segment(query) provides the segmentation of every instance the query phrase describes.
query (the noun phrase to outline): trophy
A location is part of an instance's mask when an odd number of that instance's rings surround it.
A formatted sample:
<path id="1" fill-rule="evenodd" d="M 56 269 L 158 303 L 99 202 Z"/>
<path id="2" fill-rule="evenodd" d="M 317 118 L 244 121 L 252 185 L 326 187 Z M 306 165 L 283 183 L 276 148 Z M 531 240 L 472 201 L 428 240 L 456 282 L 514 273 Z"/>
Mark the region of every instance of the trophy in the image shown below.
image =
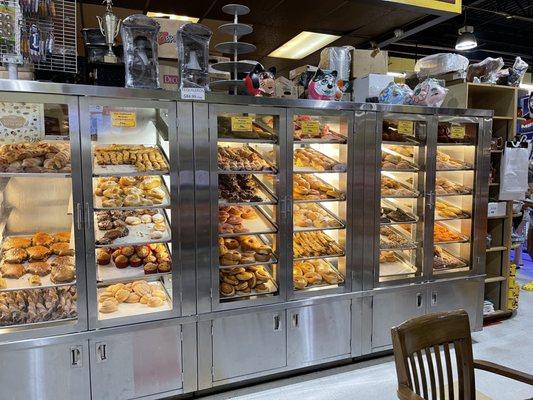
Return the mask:
<path id="1" fill-rule="evenodd" d="M 103 17 L 97 16 L 98 21 L 100 30 L 103 35 L 104 35 L 108 48 L 107 52 L 104 56 L 104 62 L 109 63 L 117 63 L 118 60 L 113 51 L 114 40 L 119 33 L 120 29 L 121 20 L 114 15 L 112 11 L 112 0 L 103 0 L 106 5 L 106 11 Z"/>

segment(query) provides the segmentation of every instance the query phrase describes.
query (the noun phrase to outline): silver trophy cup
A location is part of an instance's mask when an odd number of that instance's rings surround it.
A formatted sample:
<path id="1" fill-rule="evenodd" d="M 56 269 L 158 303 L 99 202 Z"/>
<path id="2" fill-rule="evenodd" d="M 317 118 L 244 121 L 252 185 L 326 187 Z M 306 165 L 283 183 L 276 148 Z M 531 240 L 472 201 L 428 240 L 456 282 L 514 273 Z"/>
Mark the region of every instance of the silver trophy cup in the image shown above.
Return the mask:
<path id="1" fill-rule="evenodd" d="M 104 35 L 108 49 L 107 53 L 104 57 L 104 62 L 109 63 L 117 63 L 118 60 L 113 51 L 114 41 L 120 30 L 121 20 L 114 15 L 112 11 L 112 0 L 105 0 L 104 2 L 106 5 L 106 12 L 103 17 L 97 16 L 98 21 L 100 30 L 103 35 Z"/>

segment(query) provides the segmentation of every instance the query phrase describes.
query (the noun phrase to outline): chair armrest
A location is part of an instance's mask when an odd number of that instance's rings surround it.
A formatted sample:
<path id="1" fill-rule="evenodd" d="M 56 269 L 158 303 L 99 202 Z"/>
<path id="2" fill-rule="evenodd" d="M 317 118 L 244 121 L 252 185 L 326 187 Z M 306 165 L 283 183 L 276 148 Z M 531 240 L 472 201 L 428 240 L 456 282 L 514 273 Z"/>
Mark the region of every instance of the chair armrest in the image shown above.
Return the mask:
<path id="1" fill-rule="evenodd" d="M 399 385 L 397 392 L 398 398 L 401 400 L 424 400 L 423 398 L 418 395 L 406 386 L 404 385 Z"/>
<path id="2" fill-rule="evenodd" d="M 474 368 L 487 371 L 493 373 L 515 380 L 531 385 L 533 385 L 533 375 L 532 375 L 519 371 L 497 364 L 490 362 L 482 360 L 474 360 Z"/>

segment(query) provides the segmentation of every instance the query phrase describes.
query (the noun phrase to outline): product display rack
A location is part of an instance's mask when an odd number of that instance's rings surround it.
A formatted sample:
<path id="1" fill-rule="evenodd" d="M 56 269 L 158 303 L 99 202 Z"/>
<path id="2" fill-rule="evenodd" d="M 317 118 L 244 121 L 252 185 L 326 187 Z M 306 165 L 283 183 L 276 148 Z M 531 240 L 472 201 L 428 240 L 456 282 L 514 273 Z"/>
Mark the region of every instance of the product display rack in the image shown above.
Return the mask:
<path id="1" fill-rule="evenodd" d="M 449 107 L 473 108 L 494 110 L 492 134 L 492 139 L 505 141 L 514 139 L 519 118 L 517 118 L 517 98 L 519 89 L 515 87 L 484 84 L 463 83 L 449 86 L 450 90 L 444 104 Z M 487 258 L 486 265 L 485 298 L 489 300 L 494 304 L 495 312 L 485 317 L 486 321 L 509 317 L 512 311 L 507 306 L 508 281 L 510 264 L 510 255 L 512 243 L 512 201 L 508 201 L 506 207 L 506 215 L 501 217 L 489 217 L 487 231 L 492 237 L 492 243 L 486 248 Z M 489 201 L 498 201 L 500 173 L 500 162 L 503 153 L 503 149 L 491 148 L 490 153 L 490 163 L 489 167 L 493 172 L 494 177 L 489 183 Z"/>
<path id="2" fill-rule="evenodd" d="M 23 82 L 0 81 L 0 92 L 6 101 L 28 103 L 51 98 L 62 92 L 70 108 L 71 140 L 81 162 L 72 166 L 73 188 L 72 215 L 84 248 L 76 276 L 79 303 L 88 312 L 79 314 L 80 323 L 56 332 L 25 328 L 18 332 L 0 327 L 0 352 L 15 373 L 26 370 L 37 351 L 44 365 L 55 365 L 53 373 L 77 383 L 75 388 L 65 388 L 52 376 L 44 387 L 52 395 L 76 399 L 159 398 L 202 390 L 340 360 L 346 360 L 391 349 L 390 328 L 411 316 L 460 308 L 468 310 L 474 331 L 480 329 L 485 252 L 479 248 L 486 231 L 486 168 L 491 118 L 488 111 L 427 108 L 210 95 L 205 102 L 178 102 L 172 92 Z M 163 180 L 158 204 L 139 203 L 137 197 L 113 204 L 118 212 L 142 209 L 141 215 L 157 210 L 170 235 L 131 242 L 127 237 L 141 225 L 135 219 L 127 221 L 128 235 L 100 242 L 98 212 L 112 204 L 100 197 L 114 199 L 115 190 L 100 195 L 101 186 L 111 177 L 129 188 L 139 174 Z M 171 255 L 171 274 L 163 271 L 143 276 L 133 257 L 127 254 L 129 266 L 97 265 L 99 250 L 131 245 L 162 243 Z M 119 303 L 118 310 L 101 313 L 101 297 L 111 285 L 132 283 L 141 278 L 159 285 L 166 296 L 166 308 Z M 433 225 L 438 216 L 432 208 L 437 202 L 463 210 L 454 219 L 449 215 L 438 222 L 461 236 L 439 244 L 451 256 L 465 260 L 465 267 L 438 273 L 433 270 Z M 446 171 L 452 181 L 471 190 L 464 201 L 437 195 L 437 150 L 471 164 L 462 171 Z M 400 255 L 414 253 L 415 272 L 380 279 L 380 230 L 383 226 L 409 242 L 398 244 L 388 235 L 382 247 L 397 254 L 398 262 L 414 263 Z M 125 145 L 157 147 L 169 170 L 152 165 L 127 164 L 127 171 L 119 159 L 108 166 L 105 151 L 141 151 Z M 390 147 L 404 145 L 405 141 L 383 140 L 384 121 L 411 121 L 416 138 L 416 156 L 404 156 Z M 471 143 L 439 145 L 438 124 L 450 124 L 476 127 Z M 416 189 L 417 195 L 380 197 L 381 173 L 392 178 Z M 399 162 L 407 157 L 405 172 L 397 172 L 388 164 L 381 169 L 382 146 Z M 381 206 L 396 206 L 403 211 L 391 214 L 410 221 L 385 221 L 381 227 Z M 11 373 L 0 374 L 0 384 L 13 388 Z M 226 250 L 241 252 L 240 258 L 233 253 L 222 261 Z M 161 371 L 148 380 L 143 371 Z M 155 170 L 160 172 L 131 170 L 132 166 Z M 304 287 L 298 269 L 309 278 Z M 27 398 L 24 387 L 16 389 Z M 78 120 L 81 129 L 72 130 Z"/>

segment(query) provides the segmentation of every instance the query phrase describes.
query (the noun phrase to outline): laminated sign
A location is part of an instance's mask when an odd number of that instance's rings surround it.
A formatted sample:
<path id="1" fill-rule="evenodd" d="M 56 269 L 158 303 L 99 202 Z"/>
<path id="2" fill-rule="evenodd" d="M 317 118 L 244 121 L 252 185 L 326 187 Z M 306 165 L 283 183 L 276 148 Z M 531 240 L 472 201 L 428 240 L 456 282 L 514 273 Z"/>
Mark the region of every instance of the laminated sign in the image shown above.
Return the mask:
<path id="1" fill-rule="evenodd" d="M 136 128 L 136 112 L 122 112 L 110 111 L 111 121 L 111 126 L 121 128 Z"/>
<path id="2" fill-rule="evenodd" d="M 36 141 L 44 139 L 45 132 L 44 125 L 44 108 L 43 104 L 24 103 L 18 103 L 0 102 L 0 143 L 10 143 L 24 141 Z"/>
<path id="3" fill-rule="evenodd" d="M 234 132 L 248 132 L 252 131 L 252 117 L 231 117 L 231 130 Z"/>
<path id="4" fill-rule="evenodd" d="M 450 133 L 450 138 L 457 139 L 464 139 L 465 137 L 465 127 L 463 126 L 451 126 Z"/>
<path id="5" fill-rule="evenodd" d="M 315 137 L 320 136 L 320 125 L 319 121 L 301 121 L 300 124 L 302 132 L 303 135 L 307 135 Z"/>
<path id="6" fill-rule="evenodd" d="M 399 122 L 398 120 L 398 132 L 399 134 L 408 135 L 412 135 L 414 131 L 414 123 L 415 122 L 411 121 L 400 120 Z"/>

